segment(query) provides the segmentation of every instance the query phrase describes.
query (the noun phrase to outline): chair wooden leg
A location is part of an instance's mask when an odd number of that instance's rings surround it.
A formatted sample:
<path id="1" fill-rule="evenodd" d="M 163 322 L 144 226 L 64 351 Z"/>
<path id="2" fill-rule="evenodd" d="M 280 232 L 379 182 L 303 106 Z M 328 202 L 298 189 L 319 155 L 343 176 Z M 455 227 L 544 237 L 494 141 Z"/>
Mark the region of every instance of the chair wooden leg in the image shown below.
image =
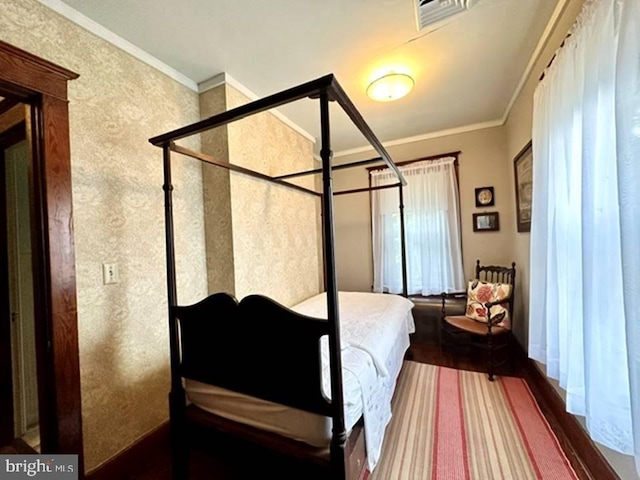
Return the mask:
<path id="1" fill-rule="evenodd" d="M 489 360 L 488 371 L 488 377 L 489 381 L 494 381 L 493 366 L 493 346 L 492 335 L 490 331 L 487 337 L 488 339 L 488 356 Z"/>
<path id="2" fill-rule="evenodd" d="M 508 333 L 507 343 L 508 341 L 507 350 L 508 360 L 510 372 L 511 376 L 515 374 L 514 359 L 514 346 L 513 344 L 515 340 L 515 338 L 511 332 Z"/>

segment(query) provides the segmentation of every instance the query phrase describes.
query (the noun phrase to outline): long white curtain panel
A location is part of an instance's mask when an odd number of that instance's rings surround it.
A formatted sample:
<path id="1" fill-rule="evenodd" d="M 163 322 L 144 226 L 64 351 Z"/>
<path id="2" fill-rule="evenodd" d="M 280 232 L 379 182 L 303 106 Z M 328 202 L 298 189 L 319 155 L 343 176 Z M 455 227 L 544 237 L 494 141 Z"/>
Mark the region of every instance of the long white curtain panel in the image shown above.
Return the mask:
<path id="1" fill-rule="evenodd" d="M 547 375 L 557 379 L 566 392 L 567 411 L 585 417 L 588 431 L 594 440 L 622 453 L 638 455 L 640 444 L 640 343 L 639 339 L 640 285 L 640 0 L 587 0 L 569 37 L 535 92 L 533 128 L 533 200 L 532 204 L 529 356 L 547 365 Z"/>

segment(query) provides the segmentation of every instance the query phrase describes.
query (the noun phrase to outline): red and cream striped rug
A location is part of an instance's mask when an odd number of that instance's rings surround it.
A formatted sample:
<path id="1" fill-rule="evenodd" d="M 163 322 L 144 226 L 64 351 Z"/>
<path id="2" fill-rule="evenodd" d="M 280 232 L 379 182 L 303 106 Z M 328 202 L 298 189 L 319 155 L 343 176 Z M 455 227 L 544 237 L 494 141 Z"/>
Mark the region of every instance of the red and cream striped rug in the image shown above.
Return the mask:
<path id="1" fill-rule="evenodd" d="M 480 480 L 519 479 L 578 479 L 523 379 L 510 377 L 498 377 L 495 382 L 489 382 L 485 374 L 410 362 L 406 362 L 399 380 L 393 406 L 394 417 L 387 430 L 381 459 L 369 480 L 455 480 L 476 479 Z"/>

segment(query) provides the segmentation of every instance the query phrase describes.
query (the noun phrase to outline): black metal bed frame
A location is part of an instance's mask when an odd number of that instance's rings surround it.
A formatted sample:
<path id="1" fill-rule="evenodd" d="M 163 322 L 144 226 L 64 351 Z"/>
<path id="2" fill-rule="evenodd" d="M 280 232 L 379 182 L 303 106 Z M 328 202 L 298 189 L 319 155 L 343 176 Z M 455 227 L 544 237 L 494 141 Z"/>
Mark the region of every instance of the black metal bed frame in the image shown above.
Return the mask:
<path id="1" fill-rule="evenodd" d="M 185 393 L 182 383 L 179 320 L 179 312 L 186 307 L 177 306 L 177 294 L 174 237 L 171 161 L 171 152 L 182 154 L 233 171 L 319 197 L 321 200 L 325 287 L 327 294 L 327 319 L 332 397 L 329 410 L 333 421 L 332 439 L 330 446 L 330 458 L 332 478 L 345 479 L 345 467 L 344 452 L 346 439 L 340 346 L 340 326 L 335 258 L 333 212 L 333 196 L 389 188 L 398 188 L 401 223 L 403 294 L 407 296 L 406 251 L 405 252 L 403 190 L 406 180 L 385 149 L 357 110 L 333 75 L 328 75 L 230 110 L 150 139 L 150 143 L 163 149 L 167 280 L 170 336 L 171 390 L 169 395 L 173 453 L 173 479 L 185 479 L 188 474 L 187 456 L 183 450 L 180 436 L 183 432 L 185 405 Z M 321 135 L 321 168 L 272 177 L 243 167 L 220 161 L 209 155 L 203 154 L 175 144 L 174 141 L 307 97 L 319 100 Z M 329 109 L 329 101 L 336 101 L 381 157 L 335 166 L 331 165 L 332 159 Z M 383 161 L 397 176 L 399 182 L 389 185 L 334 192 L 332 182 L 332 171 L 374 163 Z M 322 173 L 322 193 L 286 181 L 287 179 Z"/>

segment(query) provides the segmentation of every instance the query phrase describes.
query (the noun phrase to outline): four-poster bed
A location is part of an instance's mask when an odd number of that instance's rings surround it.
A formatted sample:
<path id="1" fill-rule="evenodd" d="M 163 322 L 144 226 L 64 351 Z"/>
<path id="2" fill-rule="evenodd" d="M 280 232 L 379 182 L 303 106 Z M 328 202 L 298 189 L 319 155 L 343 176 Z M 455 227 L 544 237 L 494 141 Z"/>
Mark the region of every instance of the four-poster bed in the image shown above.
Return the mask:
<path id="1" fill-rule="evenodd" d="M 360 475 L 364 442 L 361 415 L 365 423 L 374 418 L 377 407 L 363 394 L 360 408 L 351 409 L 354 395 L 348 395 L 345 404 L 345 385 L 357 385 L 362 389 L 367 380 L 375 377 L 369 390 L 382 389 L 390 399 L 413 324 L 410 301 L 398 296 L 373 294 L 353 308 L 360 313 L 352 317 L 340 305 L 354 303 L 353 298 L 338 293 L 336 280 L 333 215 L 333 195 L 369 190 L 368 188 L 334 193 L 331 174 L 334 170 L 383 161 L 398 176 L 398 182 L 384 187 L 399 189 L 401 225 L 403 224 L 402 188 L 407 182 L 332 74 L 216 115 L 196 123 L 150 139 L 150 143 L 163 148 L 168 296 L 172 382 L 169 396 L 173 455 L 173 478 L 188 478 L 187 451 L 184 441 L 188 430 L 209 426 L 282 449 L 293 455 L 330 463 L 331 479 L 345 479 Z M 250 295 L 238 302 L 228 293 L 216 293 L 191 306 L 177 306 L 171 171 L 171 152 L 183 154 L 211 164 L 312 195 L 321 199 L 325 294 L 289 309 L 264 296 Z M 176 145 L 174 141 L 304 98 L 319 99 L 320 112 L 322 168 L 273 177 L 216 159 L 210 156 Z M 326 429 L 313 441 L 260 423 L 260 419 L 239 419 L 238 411 L 222 411 L 220 397 L 234 404 L 252 399 L 263 402 L 269 409 L 275 404 L 330 419 L 331 436 L 327 439 Z M 375 159 L 331 167 L 329 101 L 336 101 L 381 157 Z M 322 173 L 322 193 L 291 183 L 286 179 Z M 197 405 L 186 406 L 185 384 L 191 401 Z M 207 407 L 209 398 L 217 399 L 217 406 Z M 364 425 L 368 443 L 375 442 Z M 351 319 L 341 327 L 342 314 Z M 402 248 L 402 264 L 406 270 L 405 252 Z M 357 370 L 356 378 L 347 378 Z M 256 406 L 250 403 L 245 412 Z M 367 333 L 378 331 L 377 337 Z"/>

